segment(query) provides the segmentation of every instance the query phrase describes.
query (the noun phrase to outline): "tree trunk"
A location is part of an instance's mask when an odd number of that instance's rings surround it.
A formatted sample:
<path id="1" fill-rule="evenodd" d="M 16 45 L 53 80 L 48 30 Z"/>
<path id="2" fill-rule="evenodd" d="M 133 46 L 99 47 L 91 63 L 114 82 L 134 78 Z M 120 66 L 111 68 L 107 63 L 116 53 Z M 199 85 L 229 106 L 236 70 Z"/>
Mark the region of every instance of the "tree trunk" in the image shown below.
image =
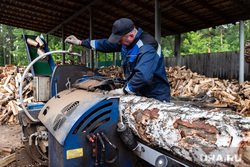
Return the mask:
<path id="1" fill-rule="evenodd" d="M 220 27 L 220 37 L 221 47 L 223 47 L 223 34 L 222 31 L 223 33 L 222 28 L 222 24 Z"/>
<path id="2" fill-rule="evenodd" d="M 9 44 L 9 64 L 13 64 L 11 62 L 11 53 L 12 41 L 11 43 L 12 39 L 12 27 L 9 27 L 9 33 L 10 37 Z"/>
<path id="3" fill-rule="evenodd" d="M 5 41 L 4 33 L 5 35 L 4 29 L 4 25 L 2 24 L 3 40 L 3 51 L 4 63 L 4 67 L 6 65 L 6 61 L 5 48 L 5 43 L 4 39 Z"/>
<path id="4" fill-rule="evenodd" d="M 123 121 L 134 131 L 132 132 L 151 145 L 160 147 L 173 153 L 173 154 L 202 166 L 250 166 L 250 118 L 230 113 L 209 111 L 191 107 L 179 106 L 172 103 L 165 103 L 152 99 L 134 96 L 123 96 L 120 100 L 121 110 L 123 114 Z"/>

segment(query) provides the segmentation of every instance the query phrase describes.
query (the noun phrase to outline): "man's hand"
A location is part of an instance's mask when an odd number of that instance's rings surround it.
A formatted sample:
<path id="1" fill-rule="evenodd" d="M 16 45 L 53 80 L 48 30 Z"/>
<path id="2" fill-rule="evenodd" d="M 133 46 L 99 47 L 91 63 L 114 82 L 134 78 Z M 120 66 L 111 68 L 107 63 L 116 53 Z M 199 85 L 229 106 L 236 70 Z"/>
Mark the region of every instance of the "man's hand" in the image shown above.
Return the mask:
<path id="1" fill-rule="evenodd" d="M 80 46 L 81 44 L 81 40 L 79 40 L 73 35 L 68 36 L 65 40 L 65 42 L 76 45 Z"/>
<path id="2" fill-rule="evenodd" d="M 114 95 L 125 95 L 124 90 L 123 92 L 123 88 L 119 88 L 121 89 L 115 89 L 108 92 L 108 94 L 116 96 Z"/>

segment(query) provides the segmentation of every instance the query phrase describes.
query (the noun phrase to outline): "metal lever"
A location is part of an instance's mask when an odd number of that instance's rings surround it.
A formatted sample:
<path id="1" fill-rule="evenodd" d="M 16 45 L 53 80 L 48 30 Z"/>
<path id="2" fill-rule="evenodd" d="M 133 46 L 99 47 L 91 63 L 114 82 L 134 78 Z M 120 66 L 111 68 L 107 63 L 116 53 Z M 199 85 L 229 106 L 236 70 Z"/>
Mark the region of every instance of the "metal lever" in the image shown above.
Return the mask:
<path id="1" fill-rule="evenodd" d="M 40 120 L 35 118 L 30 114 L 26 108 L 25 104 L 24 106 L 23 97 L 23 93 L 22 95 L 23 89 L 23 84 L 24 80 L 26 77 L 26 75 L 30 69 L 37 61 L 46 56 L 51 54 L 62 53 L 74 55 L 79 56 L 83 56 L 78 53 L 70 53 L 69 51 L 61 50 L 57 50 L 59 51 L 54 51 L 48 52 L 42 55 L 41 55 L 33 60 L 27 67 L 23 73 L 20 83 L 19 90 L 19 96 L 21 105 L 25 113 L 29 118 L 30 119 L 34 122 L 40 122 Z"/>
<path id="2" fill-rule="evenodd" d="M 55 98 L 57 98 L 57 79 L 55 79 Z"/>
<path id="3" fill-rule="evenodd" d="M 135 154 L 141 158 L 146 161 L 150 164 L 155 166 L 156 167 L 173 167 L 171 166 L 178 167 L 189 167 L 189 166 L 179 161 L 168 156 L 163 154 L 160 152 L 145 145 L 139 142 L 138 145 L 134 151 L 134 155 Z"/>
<path id="4" fill-rule="evenodd" d="M 75 53 L 71 50 L 73 49 L 73 45 L 71 43 L 70 46 L 68 50 L 67 49 L 67 54 L 78 56 L 82 57 L 82 55 L 78 53 Z"/>
<path id="5" fill-rule="evenodd" d="M 64 85 L 68 88 L 69 88 L 70 93 L 71 91 L 71 78 L 69 78 L 71 77 L 67 78 L 67 83 Z"/>

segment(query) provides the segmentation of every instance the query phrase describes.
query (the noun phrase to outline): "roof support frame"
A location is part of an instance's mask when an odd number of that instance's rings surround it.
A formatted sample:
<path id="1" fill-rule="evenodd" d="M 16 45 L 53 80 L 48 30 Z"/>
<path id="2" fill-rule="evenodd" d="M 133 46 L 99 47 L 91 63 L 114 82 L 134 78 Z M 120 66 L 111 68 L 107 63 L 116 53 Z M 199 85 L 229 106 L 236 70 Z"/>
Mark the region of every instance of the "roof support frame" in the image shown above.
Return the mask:
<path id="1" fill-rule="evenodd" d="M 240 85 L 243 81 L 244 83 L 244 21 L 242 20 L 240 20 L 239 31 L 239 83 Z"/>
<path id="2" fill-rule="evenodd" d="M 87 5 L 79 11 L 77 12 L 73 15 L 68 18 L 58 25 L 52 29 L 48 32 L 46 33 L 49 34 L 53 33 L 53 32 L 61 27 L 62 27 L 62 25 L 67 23 L 69 22 L 80 15 L 84 12 L 89 9 L 89 7 L 99 2 L 100 1 L 102 0 L 95 0 L 93 1 Z"/>
<path id="3" fill-rule="evenodd" d="M 161 12 L 159 0 L 155 0 L 155 38 L 157 41 L 157 42 L 161 44 Z"/>
<path id="4" fill-rule="evenodd" d="M 91 5 L 89 8 L 89 14 L 90 12 L 89 17 L 89 26 L 90 31 L 89 34 L 90 32 L 90 37 L 89 37 L 92 41 L 93 37 L 93 8 Z M 89 49 L 90 59 L 90 68 L 94 69 L 94 53 L 92 49 Z"/>

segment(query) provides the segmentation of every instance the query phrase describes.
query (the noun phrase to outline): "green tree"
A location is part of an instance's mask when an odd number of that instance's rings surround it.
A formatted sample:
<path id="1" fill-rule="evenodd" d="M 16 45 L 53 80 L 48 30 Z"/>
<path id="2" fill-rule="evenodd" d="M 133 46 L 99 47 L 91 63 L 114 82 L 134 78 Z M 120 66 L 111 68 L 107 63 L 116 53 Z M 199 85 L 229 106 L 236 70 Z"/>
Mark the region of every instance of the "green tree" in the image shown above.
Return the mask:
<path id="1" fill-rule="evenodd" d="M 182 54 L 180 55 L 196 54 L 201 53 L 205 53 L 207 51 L 208 47 L 208 43 L 209 43 L 207 38 L 202 38 L 203 34 L 204 33 L 198 32 L 200 33 L 197 33 L 193 31 L 192 31 L 188 33 L 187 32 L 187 37 L 188 38 L 184 39 L 183 44 L 184 47 L 188 49 L 183 50 L 185 51 L 180 53 Z"/>
<path id="2" fill-rule="evenodd" d="M 0 57 L 1 61 L 0 65 L 3 66 L 6 64 L 14 64 L 13 57 L 11 51 L 15 49 L 13 43 L 15 39 L 15 35 L 14 37 L 13 32 L 14 27 L 9 26 L 5 25 L 0 25 L 1 35 L 0 34 L 1 39 L 0 41 L 1 47 L 2 45 L 0 52 L 1 50 Z"/>

